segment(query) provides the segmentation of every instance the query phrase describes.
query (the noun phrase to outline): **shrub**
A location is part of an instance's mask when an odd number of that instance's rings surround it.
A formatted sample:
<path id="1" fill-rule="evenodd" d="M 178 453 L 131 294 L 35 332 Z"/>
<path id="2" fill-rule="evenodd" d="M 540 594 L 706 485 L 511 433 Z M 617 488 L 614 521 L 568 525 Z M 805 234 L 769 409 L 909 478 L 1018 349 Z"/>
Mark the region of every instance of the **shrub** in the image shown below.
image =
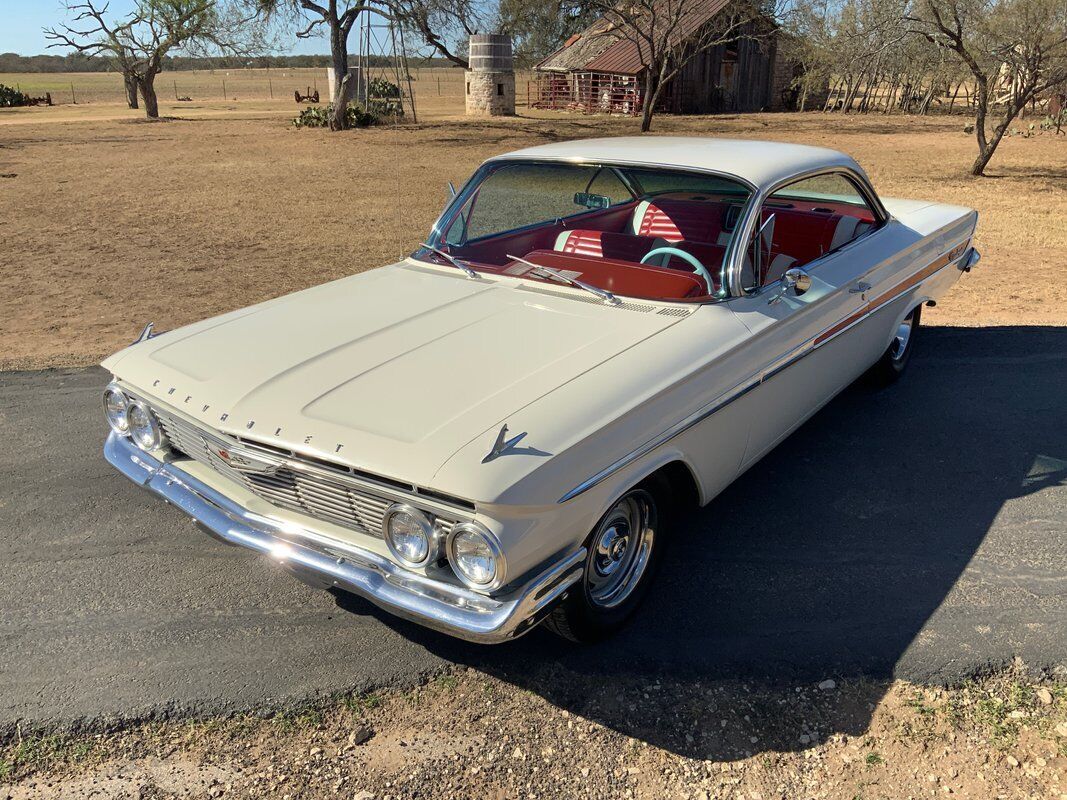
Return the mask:
<path id="1" fill-rule="evenodd" d="M 368 109 L 381 116 L 394 117 L 403 116 L 404 112 L 400 86 L 380 77 L 371 80 L 369 87 Z"/>
<path id="2" fill-rule="evenodd" d="M 293 127 L 329 127 L 331 117 L 333 112 L 332 104 L 324 107 L 320 106 L 313 106 L 302 109 L 297 117 L 293 119 Z M 346 118 L 349 127 L 364 127 L 376 124 L 379 120 L 376 115 L 351 102 L 346 109 Z"/>
<path id="3" fill-rule="evenodd" d="M 30 105 L 32 101 L 29 96 L 15 89 L 0 83 L 0 107 L 10 107 Z"/>

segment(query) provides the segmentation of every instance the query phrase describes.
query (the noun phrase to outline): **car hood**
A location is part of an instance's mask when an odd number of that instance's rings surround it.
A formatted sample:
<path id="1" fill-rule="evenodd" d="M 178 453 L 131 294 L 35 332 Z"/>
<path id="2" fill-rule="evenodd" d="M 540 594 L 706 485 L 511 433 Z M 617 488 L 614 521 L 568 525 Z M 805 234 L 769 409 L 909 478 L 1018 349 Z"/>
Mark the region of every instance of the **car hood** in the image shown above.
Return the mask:
<path id="1" fill-rule="evenodd" d="M 677 322 L 677 317 L 606 305 L 572 292 L 536 287 L 511 278 L 476 280 L 409 261 L 357 275 L 172 331 L 130 347 L 102 363 L 123 382 L 214 429 L 343 463 L 388 477 L 446 491 L 433 481 L 441 465 L 479 436 L 492 437 L 513 413 L 539 400 L 625 350 Z"/>

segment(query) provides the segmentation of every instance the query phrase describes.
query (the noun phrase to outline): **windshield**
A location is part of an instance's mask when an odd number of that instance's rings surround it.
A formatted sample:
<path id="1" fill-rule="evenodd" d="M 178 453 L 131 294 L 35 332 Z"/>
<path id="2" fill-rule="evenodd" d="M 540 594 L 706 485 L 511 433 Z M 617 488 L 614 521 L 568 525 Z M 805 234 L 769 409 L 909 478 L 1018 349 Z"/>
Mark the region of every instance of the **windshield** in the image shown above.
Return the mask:
<path id="1" fill-rule="evenodd" d="M 567 279 L 614 294 L 656 300 L 704 300 L 724 297 L 723 282 L 724 258 L 751 192 L 738 180 L 712 174 L 630 166 L 524 161 L 498 161 L 483 166 L 449 207 L 424 248 L 416 257 L 445 264 L 449 255 L 480 272 L 494 272 L 557 283 Z"/>

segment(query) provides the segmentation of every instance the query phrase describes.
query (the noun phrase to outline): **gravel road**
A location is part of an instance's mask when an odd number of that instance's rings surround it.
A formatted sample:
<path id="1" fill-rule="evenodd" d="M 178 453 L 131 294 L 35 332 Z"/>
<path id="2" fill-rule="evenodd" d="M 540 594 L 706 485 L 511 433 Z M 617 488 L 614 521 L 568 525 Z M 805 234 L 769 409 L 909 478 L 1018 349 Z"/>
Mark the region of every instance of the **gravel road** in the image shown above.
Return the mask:
<path id="1" fill-rule="evenodd" d="M 127 483 L 103 461 L 100 450 L 105 431 L 98 400 L 107 376 L 97 369 L 0 374 L 0 727 L 219 712 L 284 704 L 336 691 L 407 685 L 456 661 L 492 673 L 566 707 L 571 685 L 566 674 L 691 676 L 695 680 L 754 677 L 778 681 L 893 675 L 920 682 L 952 681 L 1020 657 L 1033 667 L 1062 665 L 1067 652 L 1067 328 L 925 329 L 906 379 L 890 390 L 849 389 L 709 506 L 687 517 L 674 539 L 663 576 L 635 624 L 612 642 L 584 649 L 570 648 L 540 630 L 512 645 L 481 649 L 385 617 L 360 600 L 313 591 L 254 556 L 207 539 L 180 514 Z"/>

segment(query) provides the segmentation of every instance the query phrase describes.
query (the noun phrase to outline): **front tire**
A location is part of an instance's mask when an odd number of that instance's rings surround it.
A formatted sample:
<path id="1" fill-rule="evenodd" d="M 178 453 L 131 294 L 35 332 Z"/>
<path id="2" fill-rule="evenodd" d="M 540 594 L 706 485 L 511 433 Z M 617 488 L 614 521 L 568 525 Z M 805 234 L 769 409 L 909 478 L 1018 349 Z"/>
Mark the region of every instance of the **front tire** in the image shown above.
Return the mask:
<path id="1" fill-rule="evenodd" d="M 564 638 L 577 642 L 593 642 L 609 637 L 625 625 L 641 603 L 655 575 L 664 547 L 664 525 L 670 502 L 669 485 L 661 478 L 652 478 L 625 493 L 599 521 L 586 542 L 588 554 L 582 579 L 546 620 L 546 627 Z"/>
<path id="2" fill-rule="evenodd" d="M 909 363 L 917 335 L 919 331 L 922 306 L 916 306 L 900 323 L 892 341 L 885 352 L 867 373 L 868 380 L 876 386 L 888 386 L 900 378 Z"/>

